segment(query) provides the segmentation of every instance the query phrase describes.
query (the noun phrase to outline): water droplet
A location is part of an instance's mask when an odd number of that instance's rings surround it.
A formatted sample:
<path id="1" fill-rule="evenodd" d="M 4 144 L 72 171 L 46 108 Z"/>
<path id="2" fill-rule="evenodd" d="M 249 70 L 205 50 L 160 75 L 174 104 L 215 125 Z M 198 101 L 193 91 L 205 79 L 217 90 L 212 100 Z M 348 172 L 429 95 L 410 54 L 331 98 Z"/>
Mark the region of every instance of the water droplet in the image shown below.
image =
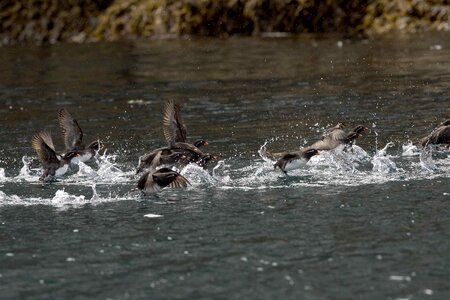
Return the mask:
<path id="1" fill-rule="evenodd" d="M 424 293 L 427 295 L 433 295 L 434 294 L 433 290 L 429 289 L 424 289 Z"/>

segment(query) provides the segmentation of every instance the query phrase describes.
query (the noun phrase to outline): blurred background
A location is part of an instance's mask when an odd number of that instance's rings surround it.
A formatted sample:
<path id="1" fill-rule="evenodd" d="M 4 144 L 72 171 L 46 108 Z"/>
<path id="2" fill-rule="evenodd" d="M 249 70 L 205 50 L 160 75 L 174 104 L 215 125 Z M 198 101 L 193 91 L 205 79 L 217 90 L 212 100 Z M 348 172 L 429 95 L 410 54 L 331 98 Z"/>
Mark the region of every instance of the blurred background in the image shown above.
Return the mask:
<path id="1" fill-rule="evenodd" d="M 410 32 L 434 30 L 449 30 L 449 2 L 445 0 L 294 0 L 141 0 L 46 0 L 42 1 L 28 0 L 1 0 L 0 5 L 0 44 L 29 43 L 54 43 L 58 41 L 82 42 L 89 41 L 127 39 L 141 37 L 169 38 L 190 35 L 225 37 L 232 35 L 259 36 L 273 36 L 306 33 L 337 32 L 349 37 L 371 35 L 393 31 Z"/>

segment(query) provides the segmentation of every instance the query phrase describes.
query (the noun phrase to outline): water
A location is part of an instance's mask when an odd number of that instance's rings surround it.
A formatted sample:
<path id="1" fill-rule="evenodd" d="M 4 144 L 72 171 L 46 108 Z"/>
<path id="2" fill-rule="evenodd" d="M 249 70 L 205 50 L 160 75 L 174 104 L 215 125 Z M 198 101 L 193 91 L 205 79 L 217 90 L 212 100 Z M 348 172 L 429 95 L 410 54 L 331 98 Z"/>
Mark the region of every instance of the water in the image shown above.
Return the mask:
<path id="1" fill-rule="evenodd" d="M 395 36 L 365 41 L 342 41 L 332 36 L 279 39 L 260 39 L 137 41 L 84 45 L 64 44 L 40 47 L 29 46 L 0 48 L 0 100 L 0 215 L 0 299 L 146 299 L 150 298 L 182 299 L 272 299 L 276 297 L 303 299 L 446 299 L 450 294 L 450 244 L 449 240 L 450 160 L 448 151 L 422 152 L 413 144 L 449 116 L 450 42 L 448 33 L 409 37 Z M 156 197 L 142 197 L 136 189 L 137 178 L 134 174 L 140 154 L 163 145 L 161 109 L 164 98 L 186 103 L 183 112 L 190 141 L 203 137 L 211 143 L 207 151 L 220 155 L 221 161 L 207 171 L 191 165 L 180 171 L 193 183 L 187 190 L 165 190 Z M 84 131 L 85 143 L 101 138 L 109 150 L 94 160 L 80 165 L 59 181 L 44 185 L 38 181 L 40 166 L 30 146 L 31 135 L 43 128 L 51 129 L 57 149 L 63 150 L 56 117 L 57 109 L 65 107 L 75 115 Z M 350 129 L 362 123 L 371 128 L 350 152 L 332 151 L 314 157 L 304 169 L 292 171 L 286 176 L 273 170 L 273 162 L 258 153 L 263 145 L 273 151 L 296 149 L 319 137 L 325 128 L 339 122 L 345 122 Z"/>

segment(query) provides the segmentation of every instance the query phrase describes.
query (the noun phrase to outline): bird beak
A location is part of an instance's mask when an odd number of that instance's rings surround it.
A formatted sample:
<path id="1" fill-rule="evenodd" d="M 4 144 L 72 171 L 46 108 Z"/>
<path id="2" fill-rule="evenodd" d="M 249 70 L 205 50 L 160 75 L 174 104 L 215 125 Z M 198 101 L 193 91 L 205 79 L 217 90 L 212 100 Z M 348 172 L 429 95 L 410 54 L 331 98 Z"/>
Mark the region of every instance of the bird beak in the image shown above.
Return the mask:
<path id="1" fill-rule="evenodd" d="M 204 145 L 206 148 L 209 144 L 207 141 L 205 141 Z"/>

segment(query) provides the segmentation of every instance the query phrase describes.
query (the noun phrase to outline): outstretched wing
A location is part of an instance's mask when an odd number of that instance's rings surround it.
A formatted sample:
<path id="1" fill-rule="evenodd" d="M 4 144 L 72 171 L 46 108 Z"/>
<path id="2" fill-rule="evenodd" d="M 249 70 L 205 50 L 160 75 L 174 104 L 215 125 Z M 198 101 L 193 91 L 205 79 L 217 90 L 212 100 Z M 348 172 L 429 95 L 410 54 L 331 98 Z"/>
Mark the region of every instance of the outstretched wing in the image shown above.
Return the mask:
<path id="1" fill-rule="evenodd" d="M 179 188 L 186 187 L 191 185 L 189 181 L 183 176 L 179 174 L 178 175 L 169 185 L 169 187 L 174 188 Z"/>
<path id="2" fill-rule="evenodd" d="M 431 144 L 449 144 L 450 142 L 450 126 L 441 126 L 430 134 L 427 139 L 426 143 Z"/>
<path id="3" fill-rule="evenodd" d="M 58 118 L 62 135 L 67 151 L 78 150 L 82 148 L 82 141 L 83 133 L 80 127 L 77 122 L 69 112 L 65 109 L 61 109 L 58 114 Z"/>
<path id="4" fill-rule="evenodd" d="M 53 161 L 58 161 L 58 160 L 54 147 L 52 139 L 51 134 L 50 132 L 45 130 L 40 132 L 32 137 L 32 147 L 37 153 L 39 158 L 43 163 L 47 163 Z"/>
<path id="5" fill-rule="evenodd" d="M 186 142 L 186 137 L 187 133 L 186 126 L 185 127 L 181 114 L 182 105 L 176 104 L 174 105 L 175 111 L 175 118 L 177 126 L 177 131 L 176 142 Z"/>
<path id="6" fill-rule="evenodd" d="M 173 100 L 169 100 L 165 102 L 165 106 L 163 112 L 163 130 L 165 138 L 169 145 L 169 146 L 173 147 L 176 142 L 186 142 L 186 128 L 183 123 L 181 115 L 181 106 L 173 103 Z"/>
<path id="7" fill-rule="evenodd" d="M 188 180 L 180 174 L 179 173 L 168 168 L 162 168 L 152 174 L 154 182 L 156 182 L 159 186 L 163 187 L 162 188 L 167 186 L 172 187 L 186 187 L 190 184 Z"/>

